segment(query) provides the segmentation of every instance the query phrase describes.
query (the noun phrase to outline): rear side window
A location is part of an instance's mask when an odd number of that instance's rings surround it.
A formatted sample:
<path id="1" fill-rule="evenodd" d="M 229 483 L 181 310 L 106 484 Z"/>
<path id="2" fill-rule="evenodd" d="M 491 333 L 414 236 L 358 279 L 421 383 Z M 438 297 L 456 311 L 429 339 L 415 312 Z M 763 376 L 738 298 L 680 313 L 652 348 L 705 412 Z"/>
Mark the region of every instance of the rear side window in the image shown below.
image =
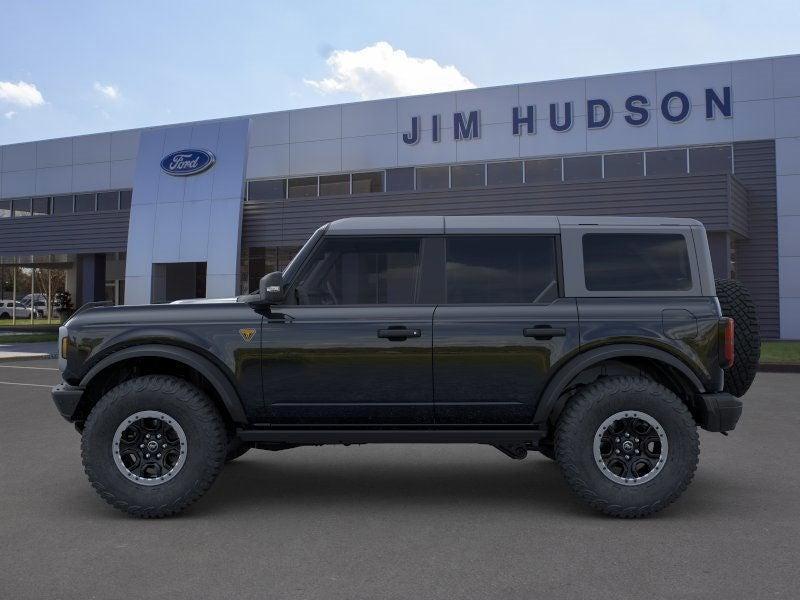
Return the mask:
<path id="1" fill-rule="evenodd" d="M 411 304 L 415 302 L 419 270 L 420 238 L 347 238 L 327 237 L 309 260 L 296 287 L 297 302 L 302 305 Z"/>
<path id="2" fill-rule="evenodd" d="M 447 239 L 447 261 L 446 268 L 447 302 L 451 304 L 465 304 L 469 303 L 492 304 L 550 302 L 558 296 L 555 240 L 554 236 L 454 236 Z"/>
<path id="3" fill-rule="evenodd" d="M 583 254 L 586 289 L 590 291 L 686 291 L 692 288 L 691 272 L 686 240 L 682 234 L 632 234 L 611 233 L 607 234 L 587 234 L 583 236 Z"/>

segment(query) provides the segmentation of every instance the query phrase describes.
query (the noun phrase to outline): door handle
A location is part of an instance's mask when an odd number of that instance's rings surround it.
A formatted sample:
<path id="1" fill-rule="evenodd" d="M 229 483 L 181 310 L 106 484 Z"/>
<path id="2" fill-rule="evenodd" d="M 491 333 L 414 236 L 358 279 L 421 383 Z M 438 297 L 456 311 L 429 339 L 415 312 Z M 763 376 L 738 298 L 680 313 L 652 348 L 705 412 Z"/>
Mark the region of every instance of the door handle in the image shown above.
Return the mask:
<path id="1" fill-rule="evenodd" d="M 417 329 L 410 329 L 403 327 L 392 327 L 385 329 L 379 329 L 376 337 L 388 339 L 391 341 L 403 341 L 409 338 L 417 338 L 421 337 L 421 330 Z"/>
<path id="2" fill-rule="evenodd" d="M 554 337 L 562 337 L 566 335 L 566 328 L 555 328 L 547 326 L 538 326 L 536 327 L 523 329 L 523 335 L 526 337 L 532 337 L 541 340 L 548 340 Z"/>

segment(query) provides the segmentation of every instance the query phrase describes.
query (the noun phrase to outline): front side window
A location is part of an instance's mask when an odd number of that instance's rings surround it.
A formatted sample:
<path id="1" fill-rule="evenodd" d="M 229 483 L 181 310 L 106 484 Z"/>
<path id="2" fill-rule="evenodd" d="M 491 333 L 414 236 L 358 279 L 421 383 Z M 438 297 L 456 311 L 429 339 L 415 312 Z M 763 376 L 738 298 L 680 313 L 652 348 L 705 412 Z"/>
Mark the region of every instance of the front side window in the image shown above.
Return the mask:
<path id="1" fill-rule="evenodd" d="M 485 304 L 548 303 L 558 296 L 555 238 L 551 236 L 454 236 L 447 239 L 446 287 L 448 304 L 476 303 Z"/>
<path id="2" fill-rule="evenodd" d="M 692 279 L 686 240 L 682 234 L 636 234 L 609 233 L 605 234 L 587 234 L 583 236 L 583 253 L 586 289 L 590 291 L 686 291 L 692 288 Z"/>
<path id="3" fill-rule="evenodd" d="M 419 276 L 420 238 L 345 238 L 329 237 L 324 239 L 305 266 L 295 289 L 295 298 L 299 305 L 414 304 Z"/>

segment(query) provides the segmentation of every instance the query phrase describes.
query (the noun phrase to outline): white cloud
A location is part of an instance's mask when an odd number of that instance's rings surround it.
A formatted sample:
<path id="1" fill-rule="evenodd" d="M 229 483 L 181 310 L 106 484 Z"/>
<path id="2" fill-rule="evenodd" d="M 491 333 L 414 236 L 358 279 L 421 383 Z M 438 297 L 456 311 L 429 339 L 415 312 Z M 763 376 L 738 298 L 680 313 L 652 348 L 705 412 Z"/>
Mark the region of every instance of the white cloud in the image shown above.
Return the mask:
<path id="1" fill-rule="evenodd" d="M 95 82 L 93 86 L 94 90 L 99 93 L 106 98 L 112 100 L 117 100 L 122 97 L 118 87 L 111 84 L 104 85 L 99 82 Z"/>
<path id="2" fill-rule="evenodd" d="M 23 107 L 31 107 L 44 104 L 44 100 L 42 95 L 36 87 L 36 85 L 22 81 L 15 83 L 8 81 L 0 81 L 0 100 L 5 102 Z"/>
<path id="3" fill-rule="evenodd" d="M 356 94 L 362 99 L 367 99 L 448 91 L 477 87 L 453 65 L 441 65 L 434 59 L 410 57 L 404 50 L 395 49 L 387 42 L 381 41 L 357 51 L 343 50 L 334 50 L 326 60 L 331 76 L 318 80 L 303 79 L 306 84 L 325 94 L 341 92 L 350 92 Z"/>
<path id="4" fill-rule="evenodd" d="M 6 112 L 5 111 L 4 116 L 5 118 L 10 120 L 11 119 L 17 114 L 16 111 L 12 111 L 14 110 Z"/>

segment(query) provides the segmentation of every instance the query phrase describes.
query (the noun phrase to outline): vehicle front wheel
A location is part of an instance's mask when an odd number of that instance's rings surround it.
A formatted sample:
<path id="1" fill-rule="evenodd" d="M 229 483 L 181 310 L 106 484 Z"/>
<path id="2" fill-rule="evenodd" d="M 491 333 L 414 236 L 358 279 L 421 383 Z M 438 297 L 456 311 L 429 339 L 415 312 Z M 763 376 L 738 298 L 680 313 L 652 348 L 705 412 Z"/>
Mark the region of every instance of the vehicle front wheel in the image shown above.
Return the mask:
<path id="1" fill-rule="evenodd" d="M 678 498 L 692 480 L 699 458 L 699 438 L 695 422 L 684 403 L 671 391 L 647 377 L 620 376 L 603 379 L 583 388 L 566 406 L 557 424 L 555 443 L 556 459 L 568 484 L 581 499 L 597 510 L 612 516 L 631 518 L 650 515 L 662 509 Z"/>
<path id="2" fill-rule="evenodd" d="M 148 375 L 126 381 L 106 393 L 93 408 L 86 422 L 82 437 L 82 455 L 85 472 L 98 494 L 112 506 L 137 517 L 156 518 L 177 514 L 201 497 L 210 487 L 223 466 L 227 449 L 227 441 L 224 423 L 215 406 L 204 393 L 183 379 L 164 375 Z"/>

